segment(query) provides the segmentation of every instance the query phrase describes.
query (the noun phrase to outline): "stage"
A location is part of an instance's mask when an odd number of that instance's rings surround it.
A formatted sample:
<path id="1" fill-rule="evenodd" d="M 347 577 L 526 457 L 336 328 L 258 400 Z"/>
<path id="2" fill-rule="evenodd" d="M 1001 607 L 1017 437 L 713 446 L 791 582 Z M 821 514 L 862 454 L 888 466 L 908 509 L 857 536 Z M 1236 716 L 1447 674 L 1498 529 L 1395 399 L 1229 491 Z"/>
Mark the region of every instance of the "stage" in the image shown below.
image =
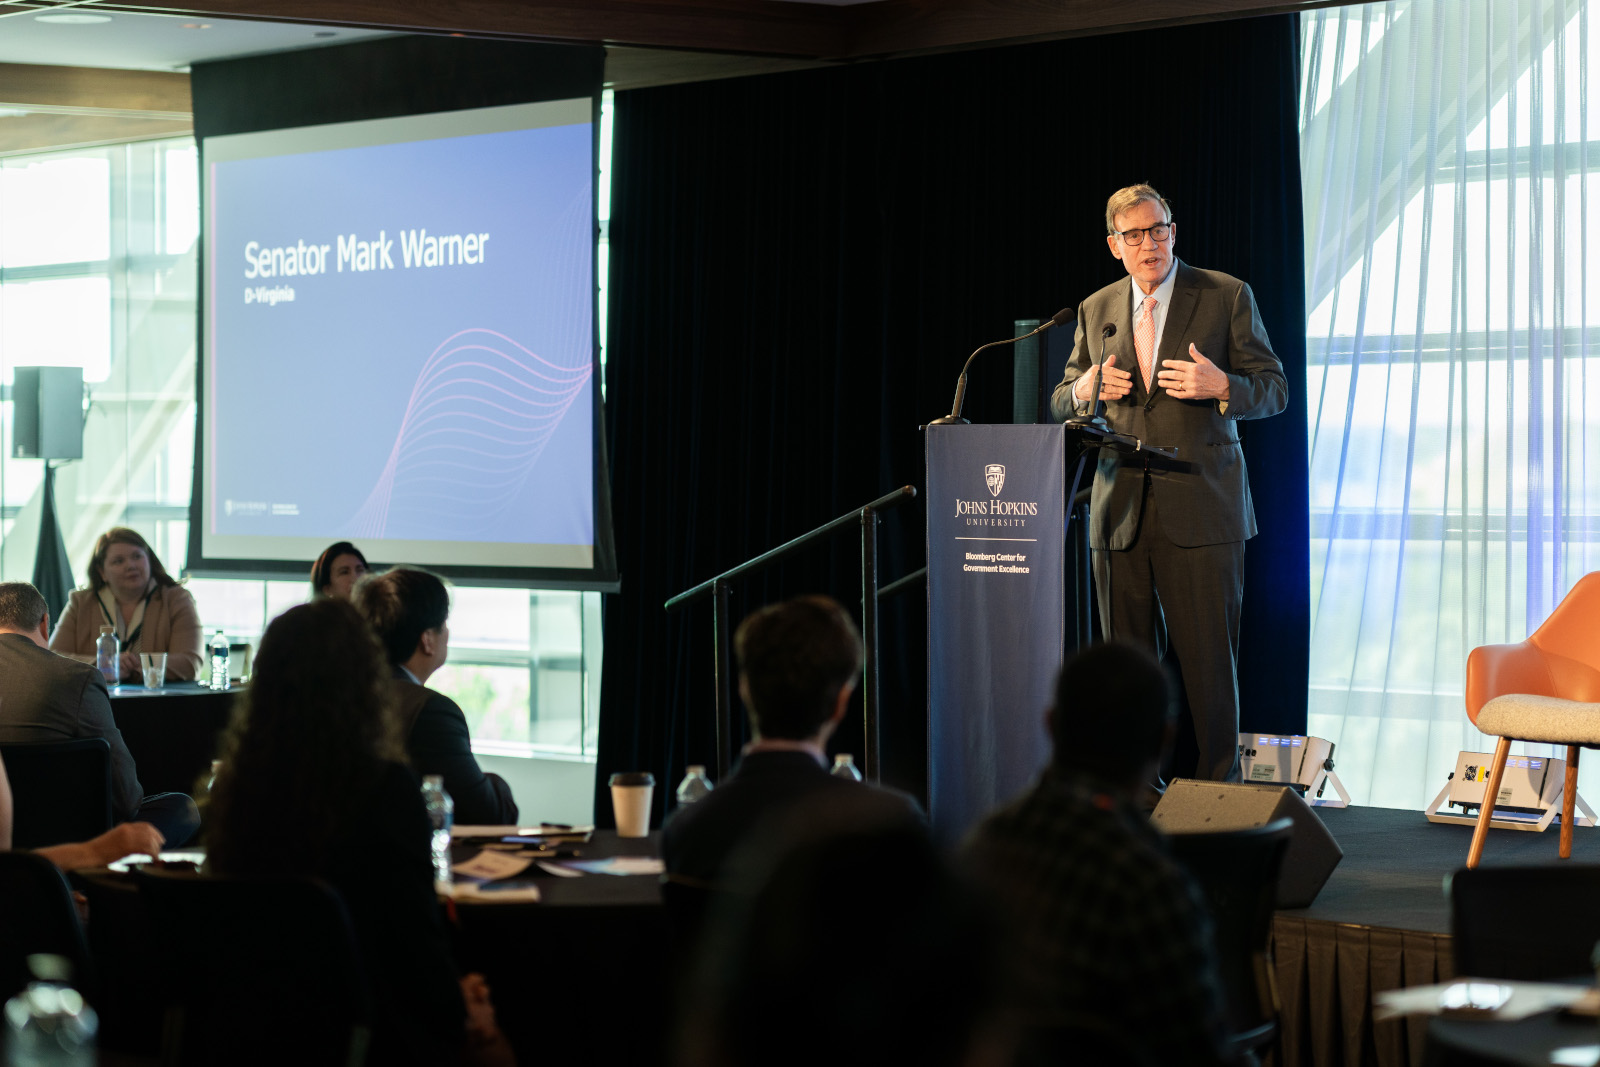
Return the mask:
<path id="1" fill-rule="evenodd" d="M 1424 1020 L 1371 1024 L 1371 999 L 1373 992 L 1446 980 L 1454 976 L 1450 944 L 1450 914 L 1444 880 L 1465 863 L 1472 827 L 1429 823 L 1422 811 L 1363 807 L 1315 809 L 1345 854 L 1311 907 L 1278 912 L 1274 925 L 1274 951 L 1283 1022 L 1285 1067 L 1377 1064 L 1386 1067 L 1421 1063 Z M 1492 829 L 1483 855 L 1483 867 L 1557 863 L 1558 825 L 1543 833 Z M 1572 863 L 1600 863 L 1600 834 L 1582 826 L 1575 828 Z"/>

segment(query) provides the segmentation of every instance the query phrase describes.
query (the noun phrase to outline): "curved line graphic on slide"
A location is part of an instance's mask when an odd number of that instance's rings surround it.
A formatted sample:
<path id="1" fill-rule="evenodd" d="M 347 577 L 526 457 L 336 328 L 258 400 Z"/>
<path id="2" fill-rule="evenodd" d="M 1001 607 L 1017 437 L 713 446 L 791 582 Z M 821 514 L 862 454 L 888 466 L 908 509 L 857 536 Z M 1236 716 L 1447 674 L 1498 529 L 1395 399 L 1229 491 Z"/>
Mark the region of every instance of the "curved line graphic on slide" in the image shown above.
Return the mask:
<path id="1" fill-rule="evenodd" d="M 487 530 L 521 493 L 552 434 L 592 376 L 592 366 L 564 367 L 547 360 L 503 334 L 483 328 L 468 328 L 451 335 L 430 354 L 417 377 L 384 469 L 360 509 L 347 525 L 353 536 L 365 538 L 408 537 L 406 518 L 447 513 Z"/>

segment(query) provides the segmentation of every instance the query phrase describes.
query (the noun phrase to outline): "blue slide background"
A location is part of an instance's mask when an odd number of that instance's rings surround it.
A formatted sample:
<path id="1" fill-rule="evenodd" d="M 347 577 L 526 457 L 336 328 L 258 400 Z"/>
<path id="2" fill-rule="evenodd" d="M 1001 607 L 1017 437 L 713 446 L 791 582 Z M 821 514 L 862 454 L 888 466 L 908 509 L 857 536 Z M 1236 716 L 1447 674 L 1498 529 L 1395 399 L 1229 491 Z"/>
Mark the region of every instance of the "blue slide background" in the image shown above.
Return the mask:
<path id="1" fill-rule="evenodd" d="M 592 153 L 590 124 L 582 124 L 211 164 L 207 273 L 214 282 L 209 333 L 211 529 L 221 535 L 345 537 L 586 545 L 594 542 L 592 435 Z M 483 264 L 404 268 L 399 231 L 424 228 L 432 235 L 491 233 Z M 264 247 L 330 244 L 324 274 L 247 280 L 244 247 L 253 239 Z M 393 244 L 394 270 L 337 273 L 338 235 L 374 240 L 381 229 Z M 245 289 L 292 286 L 293 301 L 245 303 Z"/>

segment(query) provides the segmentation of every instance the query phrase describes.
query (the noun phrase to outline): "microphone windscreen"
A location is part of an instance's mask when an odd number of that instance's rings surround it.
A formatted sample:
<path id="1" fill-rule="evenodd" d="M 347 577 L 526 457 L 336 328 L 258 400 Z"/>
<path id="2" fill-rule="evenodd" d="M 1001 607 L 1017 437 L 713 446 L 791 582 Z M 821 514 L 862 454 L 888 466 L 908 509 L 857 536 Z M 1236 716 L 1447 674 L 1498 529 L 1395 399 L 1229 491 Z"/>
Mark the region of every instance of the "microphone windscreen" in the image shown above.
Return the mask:
<path id="1" fill-rule="evenodd" d="M 1074 319 L 1074 312 L 1072 308 L 1064 308 L 1055 313 L 1051 320 L 1050 324 L 1052 327 L 1059 326 Z"/>
<path id="2" fill-rule="evenodd" d="M 1113 322 L 1107 322 L 1102 329 L 1102 337 L 1108 339 L 1117 333 L 1117 325 Z"/>

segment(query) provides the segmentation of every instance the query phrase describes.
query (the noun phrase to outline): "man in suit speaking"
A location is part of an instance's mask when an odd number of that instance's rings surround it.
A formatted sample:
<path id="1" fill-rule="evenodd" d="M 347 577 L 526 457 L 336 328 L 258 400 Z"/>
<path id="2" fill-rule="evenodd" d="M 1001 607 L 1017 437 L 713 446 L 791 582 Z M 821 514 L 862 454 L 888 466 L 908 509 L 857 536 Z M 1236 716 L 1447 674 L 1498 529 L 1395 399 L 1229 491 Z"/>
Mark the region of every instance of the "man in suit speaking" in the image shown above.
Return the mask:
<path id="1" fill-rule="evenodd" d="M 1052 395 L 1052 413 L 1058 420 L 1091 410 L 1097 374 L 1092 352 L 1105 345 L 1098 390 L 1110 428 L 1151 445 L 1177 449 L 1175 459 L 1101 448 L 1091 496 L 1089 532 L 1103 635 L 1176 654 L 1194 724 L 1199 778 L 1237 781 L 1238 690 L 1237 657 L 1245 543 L 1257 530 L 1236 421 L 1273 416 L 1286 406 L 1287 384 L 1247 284 L 1224 273 L 1194 268 L 1175 258 L 1176 227 L 1166 200 L 1150 185 L 1134 185 L 1114 192 L 1106 204 L 1107 244 L 1131 277 L 1095 292 L 1079 307 L 1075 346 L 1064 377 Z"/>

